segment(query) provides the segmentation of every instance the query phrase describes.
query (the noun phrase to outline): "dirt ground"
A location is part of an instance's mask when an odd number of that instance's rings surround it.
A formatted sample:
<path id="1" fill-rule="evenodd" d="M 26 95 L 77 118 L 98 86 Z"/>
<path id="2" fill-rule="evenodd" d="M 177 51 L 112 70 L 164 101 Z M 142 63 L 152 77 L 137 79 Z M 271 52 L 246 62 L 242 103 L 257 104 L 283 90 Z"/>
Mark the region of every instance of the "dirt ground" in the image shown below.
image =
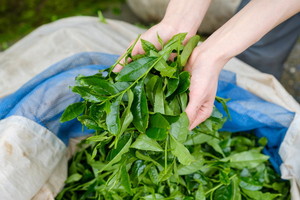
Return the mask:
<path id="1" fill-rule="evenodd" d="M 299 39 L 293 50 L 290 55 L 285 64 L 284 68 L 284 72 L 280 81 L 287 91 L 300 103 L 300 37 Z M 109 11 L 103 13 L 106 18 L 116 19 L 126 21 L 132 24 L 142 24 L 142 21 L 139 20 L 126 4 L 123 4 L 122 6 L 120 15 L 115 15 Z"/>

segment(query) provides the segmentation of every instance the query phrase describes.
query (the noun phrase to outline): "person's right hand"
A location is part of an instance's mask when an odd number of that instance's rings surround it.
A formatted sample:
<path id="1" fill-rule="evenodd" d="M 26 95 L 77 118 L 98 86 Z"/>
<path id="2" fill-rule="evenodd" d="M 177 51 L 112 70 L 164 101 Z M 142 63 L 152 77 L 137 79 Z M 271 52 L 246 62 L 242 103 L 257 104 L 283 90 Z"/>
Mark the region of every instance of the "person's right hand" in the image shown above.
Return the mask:
<path id="1" fill-rule="evenodd" d="M 163 42 L 165 43 L 172 38 L 175 34 L 185 32 L 163 21 L 158 24 L 152 27 L 144 33 L 142 34 L 140 38 L 150 42 L 159 50 L 161 49 L 161 45 L 158 41 L 158 39 L 157 35 L 159 35 Z M 144 52 L 143 48 L 142 48 L 140 40 L 139 40 L 134 47 L 131 54 L 133 56 L 140 54 L 143 54 Z M 113 72 L 119 72 L 123 68 L 122 63 L 123 65 L 125 61 L 126 60 L 122 59 L 119 64 L 117 64 L 113 70 Z M 188 32 L 184 42 L 188 41 L 188 39 L 194 35 L 196 34 L 194 33 Z M 130 43 L 133 44 L 133 42 Z"/>

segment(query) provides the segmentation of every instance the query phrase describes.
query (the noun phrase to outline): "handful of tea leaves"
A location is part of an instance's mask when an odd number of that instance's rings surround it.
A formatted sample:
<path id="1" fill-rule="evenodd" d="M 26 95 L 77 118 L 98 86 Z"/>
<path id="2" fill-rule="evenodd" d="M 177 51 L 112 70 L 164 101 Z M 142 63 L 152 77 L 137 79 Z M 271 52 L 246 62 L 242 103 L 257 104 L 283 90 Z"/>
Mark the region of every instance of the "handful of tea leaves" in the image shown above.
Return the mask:
<path id="1" fill-rule="evenodd" d="M 112 73 L 113 66 L 92 76 L 77 76 L 76 81 L 77 85 L 72 87 L 72 91 L 81 95 L 83 101 L 71 105 L 66 109 L 61 118 L 62 122 L 77 118 L 85 127 L 96 130 L 94 135 L 81 142 L 81 150 L 76 153 L 70 161 L 69 174 L 65 187 L 55 199 L 81 200 L 86 199 L 168 199 L 203 200 L 207 199 L 226 200 L 253 199 L 258 200 L 289 199 L 289 182 L 283 182 L 270 166 L 268 162 L 268 157 L 260 152 L 266 143 L 264 138 L 258 140 L 253 135 L 222 132 L 218 131 L 227 119 L 215 108 L 210 118 L 191 131 L 188 129 L 189 121 L 185 111 L 188 101 L 188 90 L 190 83 L 190 73 L 182 70 L 192 51 L 199 41 L 199 36 L 192 37 L 184 47 L 182 43 L 186 35 L 182 33 L 176 35 L 165 44 L 158 38 L 163 48 L 159 51 L 153 44 L 141 39 L 141 44 L 146 54 L 131 57 L 132 46 L 125 55 L 125 61 L 129 57 L 133 61 L 126 65 L 120 73 Z M 177 55 L 173 61 L 168 59 L 173 52 Z M 216 97 L 225 107 L 226 100 Z"/>

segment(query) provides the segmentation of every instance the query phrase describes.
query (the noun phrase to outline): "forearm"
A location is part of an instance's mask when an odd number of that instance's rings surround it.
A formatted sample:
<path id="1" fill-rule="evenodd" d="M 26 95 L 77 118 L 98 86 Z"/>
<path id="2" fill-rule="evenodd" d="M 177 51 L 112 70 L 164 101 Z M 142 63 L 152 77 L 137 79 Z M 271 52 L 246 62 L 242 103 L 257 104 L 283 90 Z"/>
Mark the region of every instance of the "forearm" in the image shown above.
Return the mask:
<path id="1" fill-rule="evenodd" d="M 231 19 L 207 39 L 203 44 L 199 46 L 199 54 L 203 54 L 202 56 L 206 58 L 218 59 L 221 62 L 225 64 L 229 59 L 237 55 L 259 40 L 268 32 L 279 24 L 300 11 L 300 0 L 253 0 Z"/>
<path id="2" fill-rule="evenodd" d="M 171 26 L 178 30 L 176 31 L 179 32 L 188 32 L 190 36 L 191 35 L 195 34 L 197 31 L 201 23 L 210 4 L 211 0 L 185 0 L 187 1 L 181 0 L 170 0 L 169 4 L 162 22 Z"/>

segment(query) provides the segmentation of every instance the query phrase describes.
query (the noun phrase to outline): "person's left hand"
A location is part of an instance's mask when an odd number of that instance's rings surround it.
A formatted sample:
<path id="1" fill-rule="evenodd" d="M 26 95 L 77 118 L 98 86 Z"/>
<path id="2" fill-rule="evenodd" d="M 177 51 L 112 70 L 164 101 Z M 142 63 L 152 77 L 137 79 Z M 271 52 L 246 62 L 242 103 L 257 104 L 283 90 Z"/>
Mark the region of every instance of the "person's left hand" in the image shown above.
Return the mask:
<path id="1" fill-rule="evenodd" d="M 187 107 L 186 112 L 189 118 L 190 124 L 190 129 L 194 128 L 202 122 L 206 120 L 211 114 L 213 109 L 214 102 L 216 94 L 219 75 L 220 72 L 225 63 L 222 62 L 210 56 L 203 54 L 202 53 L 199 47 L 194 49 L 194 50 L 187 64 L 185 69 L 191 73 L 191 81 L 189 97 L 189 102 Z"/>

